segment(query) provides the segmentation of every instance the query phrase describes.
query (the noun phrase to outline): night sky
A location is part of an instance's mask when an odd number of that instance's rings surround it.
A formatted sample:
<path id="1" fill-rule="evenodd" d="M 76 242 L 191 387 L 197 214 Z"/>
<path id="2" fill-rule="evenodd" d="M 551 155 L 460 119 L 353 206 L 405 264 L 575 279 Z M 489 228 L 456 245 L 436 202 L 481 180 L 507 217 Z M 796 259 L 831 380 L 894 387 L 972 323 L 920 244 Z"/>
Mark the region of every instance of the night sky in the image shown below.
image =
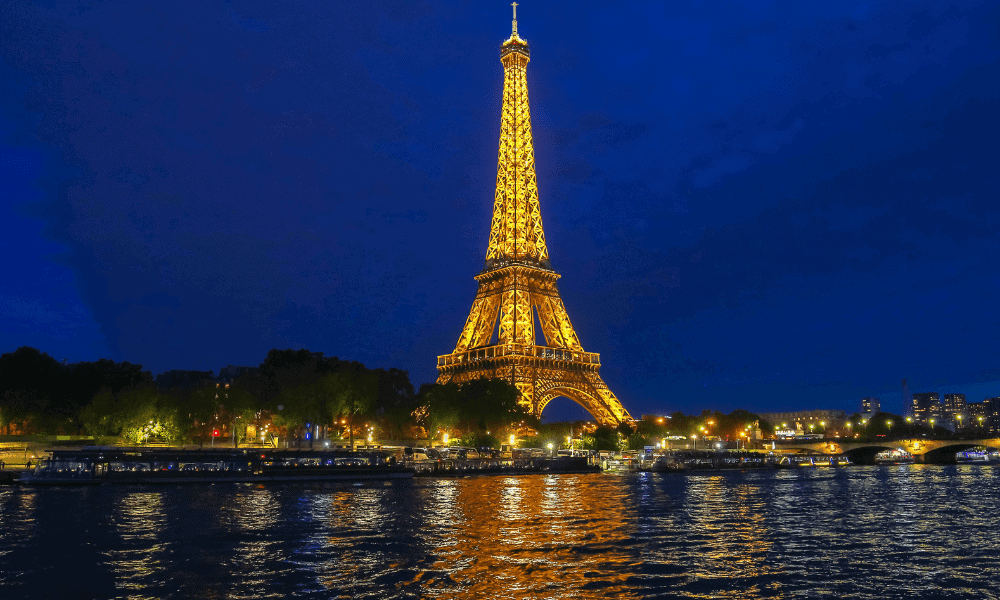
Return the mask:
<path id="1" fill-rule="evenodd" d="M 532 46 L 528 77 L 543 223 L 565 303 L 585 350 L 602 353 L 602 376 L 633 415 L 674 410 L 840 408 L 855 412 L 860 397 L 879 394 L 892 412 L 900 412 L 900 379 L 908 378 L 911 391 L 967 392 L 970 402 L 1000 394 L 998 307 L 1000 296 L 1000 152 L 1000 5 L 994 2 L 562 2 L 524 0 L 518 7 L 519 32 Z M 507 2 L 3 2 L 0 8 L 0 353 L 28 344 L 70 363 L 104 357 L 141 363 L 153 372 L 259 364 L 270 348 L 305 348 L 379 367 L 405 368 L 415 384 L 434 380 L 436 356 L 452 351 L 473 300 L 486 251 L 494 190 L 503 75 L 498 44 L 511 33 Z M 545 416 L 575 416 L 583 411 L 563 398 Z"/>

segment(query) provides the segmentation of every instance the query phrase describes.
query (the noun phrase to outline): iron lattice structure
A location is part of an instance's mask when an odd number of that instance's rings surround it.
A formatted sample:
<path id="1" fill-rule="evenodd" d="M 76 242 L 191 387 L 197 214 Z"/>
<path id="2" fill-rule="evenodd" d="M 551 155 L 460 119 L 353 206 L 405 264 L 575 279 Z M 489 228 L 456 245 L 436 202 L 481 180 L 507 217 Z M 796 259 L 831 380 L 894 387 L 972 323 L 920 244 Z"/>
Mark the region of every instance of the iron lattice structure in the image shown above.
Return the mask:
<path id="1" fill-rule="evenodd" d="M 501 59 L 504 69 L 504 91 L 494 208 L 484 270 L 475 277 L 480 286 L 454 352 L 438 357 L 439 383 L 462 382 L 485 377 L 509 379 L 521 392 L 522 400 L 537 417 L 555 397 L 565 396 L 579 403 L 602 424 L 616 425 L 633 419 L 599 375 L 600 359 L 597 353 L 585 352 L 573 328 L 556 285 L 559 275 L 552 269 L 541 221 L 525 70 L 530 58 L 528 43 L 517 35 L 516 12 L 511 37 L 501 45 Z M 545 346 L 536 344 L 535 315 L 545 338 Z"/>

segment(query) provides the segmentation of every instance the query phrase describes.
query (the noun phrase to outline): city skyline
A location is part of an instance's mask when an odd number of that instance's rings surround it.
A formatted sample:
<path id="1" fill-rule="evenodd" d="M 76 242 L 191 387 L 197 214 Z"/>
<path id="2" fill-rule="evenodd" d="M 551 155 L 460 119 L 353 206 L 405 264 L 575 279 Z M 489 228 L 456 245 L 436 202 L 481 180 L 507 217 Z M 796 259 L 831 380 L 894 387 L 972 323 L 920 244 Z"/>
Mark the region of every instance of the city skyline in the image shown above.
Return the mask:
<path id="1" fill-rule="evenodd" d="M 733 2 L 724 10 L 687 3 L 614 9 L 595 3 L 522 3 L 517 7 L 521 35 L 532 44 L 531 89 L 540 207 L 562 293 L 583 346 L 601 351 L 603 377 L 632 414 L 693 407 L 777 411 L 804 407 L 856 409 L 860 397 L 878 396 L 888 413 L 902 407 L 901 377 L 913 392 L 964 393 L 970 402 L 1000 394 L 1000 370 L 991 362 L 997 323 L 998 183 L 991 173 L 1000 85 L 1000 45 L 991 29 L 999 9 L 974 2 L 808 6 Z M 416 8 L 400 3 L 377 11 L 346 8 L 134 4 L 85 10 L 4 4 L 0 136 L 5 203 L 1 228 L 8 256 L 0 285 L 0 353 L 28 345 L 70 362 L 110 358 L 140 363 L 153 372 L 258 364 L 269 348 L 302 347 L 377 367 L 406 369 L 415 384 L 435 380 L 435 359 L 455 346 L 488 242 L 503 75 L 496 52 L 509 31 L 510 6 L 502 2 Z"/>

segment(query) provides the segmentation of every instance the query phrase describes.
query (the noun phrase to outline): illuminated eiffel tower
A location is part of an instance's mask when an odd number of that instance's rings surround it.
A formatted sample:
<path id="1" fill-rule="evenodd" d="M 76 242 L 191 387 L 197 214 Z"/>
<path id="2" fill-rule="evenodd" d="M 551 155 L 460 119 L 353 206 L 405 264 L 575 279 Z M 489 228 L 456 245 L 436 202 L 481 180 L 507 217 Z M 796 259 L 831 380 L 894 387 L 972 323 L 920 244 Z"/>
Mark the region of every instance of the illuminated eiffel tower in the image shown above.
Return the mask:
<path id="1" fill-rule="evenodd" d="M 579 403 L 601 424 L 616 425 L 632 418 L 599 375 L 600 355 L 583 351 L 555 284 L 559 276 L 551 267 L 540 214 L 525 70 L 530 58 L 528 43 L 517 35 L 516 2 L 511 37 L 502 43 L 500 55 L 504 70 L 504 87 L 495 200 L 489 242 L 484 269 L 475 277 L 480 287 L 454 352 L 438 357 L 439 383 L 463 382 L 489 376 L 510 381 L 521 391 L 521 400 L 538 417 L 553 398 L 564 396 Z M 546 345 L 536 345 L 535 328 L 536 314 Z"/>

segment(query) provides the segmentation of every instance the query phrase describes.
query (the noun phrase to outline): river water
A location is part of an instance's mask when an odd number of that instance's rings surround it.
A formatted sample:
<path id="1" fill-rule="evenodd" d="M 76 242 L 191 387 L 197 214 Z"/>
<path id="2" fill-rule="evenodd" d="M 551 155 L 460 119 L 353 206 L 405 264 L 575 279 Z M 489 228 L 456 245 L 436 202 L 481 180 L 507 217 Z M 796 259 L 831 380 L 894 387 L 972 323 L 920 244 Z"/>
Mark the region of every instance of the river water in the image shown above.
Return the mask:
<path id="1" fill-rule="evenodd" d="M 998 598 L 1000 582 L 1000 467 L 910 465 L 893 467 L 677 474 L 488 476 L 342 484 L 249 485 L 239 484 L 34 489 L 0 488 L 0 598 L 778 598 Z"/>

